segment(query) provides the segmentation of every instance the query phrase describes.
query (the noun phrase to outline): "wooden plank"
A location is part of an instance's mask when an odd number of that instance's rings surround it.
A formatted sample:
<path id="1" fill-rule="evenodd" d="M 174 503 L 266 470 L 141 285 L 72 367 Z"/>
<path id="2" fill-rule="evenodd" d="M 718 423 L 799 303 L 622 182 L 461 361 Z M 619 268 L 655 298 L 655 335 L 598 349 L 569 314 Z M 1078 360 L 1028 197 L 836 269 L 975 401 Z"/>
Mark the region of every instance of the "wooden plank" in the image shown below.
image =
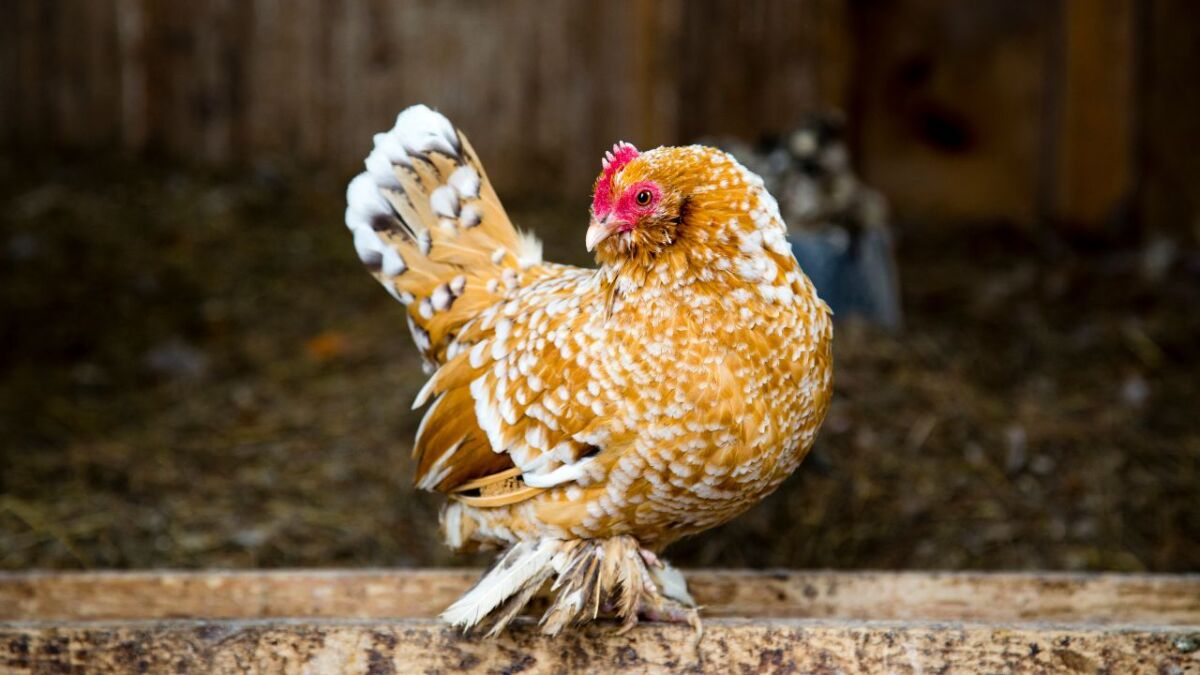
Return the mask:
<path id="1" fill-rule="evenodd" d="M 1200 40 L 1196 39 L 1196 3 L 1190 0 L 1155 0 L 1144 4 L 1143 63 L 1140 70 L 1139 99 L 1141 146 L 1138 168 L 1142 175 L 1138 197 L 1138 216 L 1145 230 L 1175 238 L 1185 245 L 1200 246 L 1200 152 L 1196 152 L 1196 140 L 1200 137 L 1200 89 L 1195 85 L 1200 68 Z"/>
<path id="2" fill-rule="evenodd" d="M 76 145 L 107 148 L 115 146 L 118 138 L 119 98 L 114 94 L 119 88 L 119 55 L 117 45 L 117 15 L 114 0 L 86 0 L 77 4 L 67 16 L 66 40 L 79 43 L 74 55 L 75 62 L 70 65 L 74 78 L 73 86 L 78 87 L 77 100 L 80 138 Z"/>
<path id="3" fill-rule="evenodd" d="M 0 144 L 11 145 L 19 138 L 18 118 L 19 101 L 17 97 L 19 78 L 19 54 L 18 18 L 17 6 L 13 3 L 0 3 Z"/>
<path id="4" fill-rule="evenodd" d="M 194 33 L 194 53 L 189 80 L 193 89 L 189 96 L 192 101 L 191 110 L 196 129 L 188 140 L 189 148 L 183 149 L 212 164 L 227 164 L 240 158 L 239 125 L 246 92 L 245 46 L 249 41 L 251 8 L 248 3 L 230 0 L 222 0 L 206 3 L 204 10 L 187 28 Z"/>
<path id="5" fill-rule="evenodd" d="M 143 0 L 117 0 L 114 10 L 115 21 L 118 79 L 117 101 L 118 129 L 116 139 L 121 146 L 127 150 L 138 152 L 145 148 L 148 142 L 148 119 L 149 109 L 146 52 L 146 13 Z"/>
<path id="6" fill-rule="evenodd" d="M 54 68 L 52 43 L 55 29 L 55 5 L 51 3 L 20 2 L 16 4 L 16 54 L 18 73 L 14 97 L 17 102 L 18 143 L 27 147 L 42 149 L 52 144 L 54 131 L 52 125 L 54 110 L 50 87 L 45 83 L 54 81 L 58 74 Z"/>
<path id="7" fill-rule="evenodd" d="M 144 117 L 140 119 L 145 125 L 141 140 L 145 147 L 188 161 L 200 159 L 197 155 L 187 151 L 193 144 L 194 132 L 187 94 L 194 76 L 189 67 L 194 43 L 192 34 L 188 28 L 199 6 L 195 4 L 168 6 L 164 3 L 143 0 L 137 10 L 141 24 L 140 51 L 136 52 L 144 75 L 145 97 Z"/>
<path id="8" fill-rule="evenodd" d="M 754 622 L 711 619 L 699 644 L 687 626 L 643 625 L 624 635 L 616 635 L 612 626 L 600 625 L 550 638 L 538 634 L 535 627 L 521 622 L 497 639 L 468 638 L 432 620 L 205 622 L 157 622 L 0 625 L 0 668 L 12 673 L 86 670 L 93 672 L 338 672 L 361 673 L 458 672 L 878 672 L 896 673 L 955 672 L 1186 673 L 1200 667 L 1200 655 L 1192 648 L 1192 634 L 1161 628 L 1097 628 L 1025 625 L 1000 628 L 970 624 L 774 620 Z"/>
<path id="9" fill-rule="evenodd" d="M 851 32 L 852 26 L 850 3 L 846 0 L 814 0 L 809 3 L 809 17 L 806 21 L 810 28 L 809 36 L 812 46 L 811 56 L 816 74 L 816 106 L 823 109 L 840 110 L 844 115 L 852 105 L 854 83 L 852 77 L 856 40 Z"/>
<path id="10" fill-rule="evenodd" d="M 73 21 L 81 9 L 81 3 L 76 0 L 66 0 L 54 3 L 53 11 L 45 16 L 50 22 L 52 34 L 46 46 L 50 56 L 48 63 L 52 69 L 52 76 L 40 84 L 48 90 L 48 98 L 53 116 L 51 121 L 53 138 L 56 145 L 75 146 L 85 144 L 84 127 L 87 121 L 83 99 L 83 82 L 80 71 L 83 60 L 82 50 L 84 38 L 74 33 Z"/>
<path id="11" fill-rule="evenodd" d="M 1127 220 L 1133 187 L 1135 103 L 1133 81 L 1135 66 L 1135 0 L 1065 0 L 1062 11 L 1063 57 L 1060 88 L 1061 102 L 1056 134 L 1057 150 L 1054 211 L 1049 216 L 1070 231 L 1100 235 L 1107 225 L 1116 235 Z"/>
<path id="12" fill-rule="evenodd" d="M 695 571 L 687 574 L 692 592 L 708 616 L 1000 622 L 1047 621 L 1110 624 L 1200 625 L 1200 576 L 1119 575 L 1113 574 L 937 573 Z M 154 572 L 0 573 L 0 621 L 162 619 L 184 617 L 259 619 L 286 617 L 360 618 L 432 618 L 465 591 L 478 576 L 477 570 L 373 570 L 351 571 L 285 570 L 225 572 Z"/>

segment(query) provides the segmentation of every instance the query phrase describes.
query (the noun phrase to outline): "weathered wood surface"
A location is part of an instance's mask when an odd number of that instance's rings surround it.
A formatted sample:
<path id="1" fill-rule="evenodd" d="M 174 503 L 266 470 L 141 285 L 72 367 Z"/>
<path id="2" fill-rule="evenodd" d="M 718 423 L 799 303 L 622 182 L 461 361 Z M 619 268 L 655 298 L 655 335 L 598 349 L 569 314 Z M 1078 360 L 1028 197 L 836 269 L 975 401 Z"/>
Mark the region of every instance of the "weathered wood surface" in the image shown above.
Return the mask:
<path id="1" fill-rule="evenodd" d="M 460 636 L 431 618 L 473 581 L 476 570 L 352 571 L 283 570 L 243 572 L 161 572 L 21 573 L 0 575 L 0 672 L 106 671 L 277 672 L 617 672 L 918 672 L 949 669 L 954 672 L 1198 672 L 1200 662 L 1200 576 L 1034 574 L 778 572 L 696 571 L 688 575 L 695 596 L 706 605 L 706 632 L 697 649 L 686 627 L 645 624 L 620 637 L 606 623 L 556 639 L 544 638 L 527 622 L 496 641 Z"/>
<path id="2" fill-rule="evenodd" d="M 694 571 L 687 574 L 692 594 L 705 608 L 705 616 L 1016 622 L 1033 620 L 1109 624 L 1200 624 L 1200 576 L 1082 574 L 783 571 Z M 365 618 L 431 618 L 464 592 L 479 575 L 478 570 L 283 570 L 271 571 L 0 573 L 0 621 L 35 620 L 109 620 L 193 618 L 259 619 L 281 617 Z"/>
<path id="3" fill-rule="evenodd" d="M 184 621 L 54 625 L 0 625 L 0 668 L 10 672 L 226 672 L 401 673 L 424 672 L 530 673 L 623 672 L 802 673 L 1042 672 L 1061 673 L 1188 673 L 1200 668 L 1200 657 L 1192 646 L 1196 635 L 1164 628 L 1113 629 L 1044 625 L 992 626 L 988 625 L 779 619 L 759 621 L 720 619 L 707 621 L 704 638 L 694 647 L 692 630 L 680 626 L 642 625 L 622 637 L 614 634 L 612 626 L 600 625 L 553 639 L 539 635 L 532 625 L 516 625 L 507 635 L 491 640 L 462 636 L 432 620 Z"/>

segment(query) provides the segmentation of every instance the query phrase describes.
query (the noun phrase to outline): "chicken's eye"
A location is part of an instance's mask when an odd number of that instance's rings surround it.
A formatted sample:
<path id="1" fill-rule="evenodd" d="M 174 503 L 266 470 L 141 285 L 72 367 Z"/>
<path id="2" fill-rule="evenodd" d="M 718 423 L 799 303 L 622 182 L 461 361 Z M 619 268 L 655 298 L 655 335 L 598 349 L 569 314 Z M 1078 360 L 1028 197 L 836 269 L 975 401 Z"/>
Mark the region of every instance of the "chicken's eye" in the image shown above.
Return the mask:
<path id="1" fill-rule="evenodd" d="M 652 198 L 652 194 L 650 190 L 640 190 L 635 197 L 636 203 L 640 206 L 645 206 L 649 204 Z"/>

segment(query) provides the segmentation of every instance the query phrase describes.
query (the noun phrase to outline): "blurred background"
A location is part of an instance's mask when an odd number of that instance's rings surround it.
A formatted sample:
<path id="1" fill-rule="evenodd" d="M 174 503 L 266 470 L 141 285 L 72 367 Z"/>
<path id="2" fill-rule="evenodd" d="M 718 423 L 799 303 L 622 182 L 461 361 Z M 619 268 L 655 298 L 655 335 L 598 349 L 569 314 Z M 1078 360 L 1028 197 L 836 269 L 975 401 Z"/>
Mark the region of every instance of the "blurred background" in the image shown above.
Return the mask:
<path id="1" fill-rule="evenodd" d="M 847 315 L 836 333 L 836 399 L 813 454 L 777 493 L 733 524 L 671 548 L 675 563 L 697 566 L 1195 571 L 1200 567 L 1200 46 L 1195 34 L 1200 8 L 1186 0 L 837 0 L 501 2 L 351 0 L 2 0 L 0 15 L 0 568 L 478 565 L 449 555 L 435 536 L 439 497 L 412 491 L 409 455 L 418 415 L 408 408 L 423 378 L 399 307 L 362 271 L 342 222 L 345 184 L 398 111 L 417 101 L 438 107 L 467 132 L 516 221 L 546 238 L 549 259 L 590 265 L 582 246 L 590 189 L 604 151 L 620 138 L 644 147 L 720 137 L 763 153 L 803 149 L 787 135 L 815 114 L 838 120 L 842 177 L 855 176 L 888 204 L 883 249 L 897 264 L 903 324 Z M 846 185 L 799 161 L 783 166 L 821 184 Z"/>

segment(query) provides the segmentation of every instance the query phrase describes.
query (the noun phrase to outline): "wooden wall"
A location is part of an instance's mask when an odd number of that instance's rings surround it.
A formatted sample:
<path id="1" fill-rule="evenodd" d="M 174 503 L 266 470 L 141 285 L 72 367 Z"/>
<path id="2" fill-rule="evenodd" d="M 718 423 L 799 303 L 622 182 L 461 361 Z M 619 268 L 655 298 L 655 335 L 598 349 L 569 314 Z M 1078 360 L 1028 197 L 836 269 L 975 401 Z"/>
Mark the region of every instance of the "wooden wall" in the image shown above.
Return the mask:
<path id="1" fill-rule="evenodd" d="M 1200 15 L 1187 0 L 756 0 L 609 0 L 393 1 L 385 0 L 2 0 L 0 12 L 0 140 L 14 148 L 112 148 L 155 152 L 216 165 L 271 160 L 329 164 L 350 171 L 370 147 L 370 133 L 388 127 L 397 110 L 417 100 L 436 105 L 470 133 L 502 191 L 561 195 L 584 200 L 603 150 L 619 137 L 640 144 L 676 143 L 719 132 L 749 135 L 786 128 L 807 110 L 833 107 L 848 111 L 859 161 L 870 179 L 890 194 L 902 219 L 956 225 L 1001 222 L 1029 228 L 1051 222 L 1069 232 L 1104 238 L 1129 234 L 1135 224 L 1193 234 L 1200 211 L 1196 152 L 1198 103 L 1193 84 L 1200 57 L 1189 28 Z"/>

